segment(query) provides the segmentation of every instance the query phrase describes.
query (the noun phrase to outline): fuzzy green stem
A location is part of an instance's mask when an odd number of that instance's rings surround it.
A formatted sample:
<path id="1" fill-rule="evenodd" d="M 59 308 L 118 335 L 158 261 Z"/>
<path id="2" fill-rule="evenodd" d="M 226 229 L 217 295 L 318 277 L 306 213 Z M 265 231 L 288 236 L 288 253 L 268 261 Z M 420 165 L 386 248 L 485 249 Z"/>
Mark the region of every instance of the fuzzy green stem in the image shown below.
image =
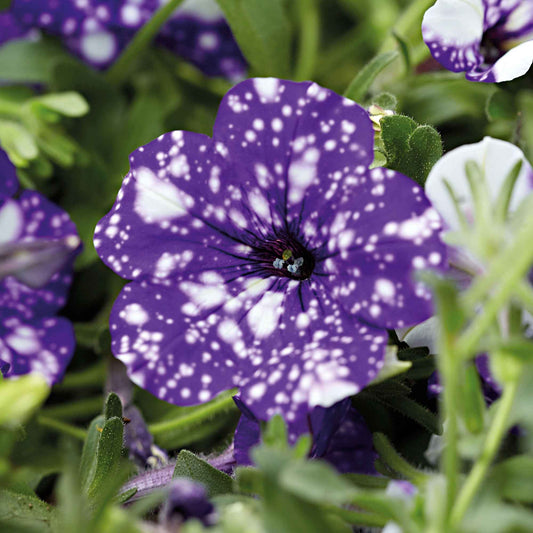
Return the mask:
<path id="1" fill-rule="evenodd" d="M 448 346 L 442 351 L 440 359 L 439 371 L 443 379 L 443 402 L 444 406 L 443 421 L 446 420 L 446 432 L 445 430 L 446 443 L 442 458 L 443 470 L 447 480 L 446 511 L 445 515 L 447 516 L 452 507 L 457 490 L 459 466 L 458 443 L 458 424 L 457 420 L 458 406 L 458 367 L 457 362 L 452 350 Z"/>
<path id="2" fill-rule="evenodd" d="M 130 66 L 135 57 L 145 49 L 149 45 L 163 25 L 171 15 L 181 4 L 184 0 L 169 0 L 168 3 L 162 5 L 154 14 L 151 18 L 136 34 L 134 38 L 107 73 L 107 80 L 113 83 L 119 83 L 123 81 L 127 74 Z"/>
<path id="3" fill-rule="evenodd" d="M 46 416 L 41 414 L 37 416 L 37 421 L 41 426 L 46 427 L 60 433 L 71 436 L 81 441 L 85 441 L 86 435 L 86 431 L 82 429 L 72 425 Z"/>
<path id="4" fill-rule="evenodd" d="M 211 418 L 218 413 L 226 411 L 231 408 L 234 404 L 232 396 L 228 395 L 204 405 L 200 406 L 196 409 L 178 418 L 155 423 L 148 426 L 150 433 L 156 438 L 160 435 L 170 431 L 174 432 L 181 429 L 186 433 L 193 426 L 195 427 L 201 424 L 204 420 Z"/>
<path id="5" fill-rule="evenodd" d="M 468 358 L 475 354 L 480 340 L 496 318 L 499 312 L 509 299 L 533 262 L 533 248 L 530 244 L 533 240 L 533 214 L 527 217 L 512 245 L 502 252 L 493 262 L 487 274 L 479 278 L 465 294 L 462 300 L 472 311 L 485 294 L 489 293 L 494 285 L 501 280 L 500 284 L 492 293 L 489 299 L 484 305 L 482 313 L 478 313 L 468 328 L 457 341 L 456 349 L 461 358 Z"/>
<path id="6" fill-rule="evenodd" d="M 464 295 L 463 302 L 467 308 L 473 309 L 485 295 L 489 293 L 495 284 L 502 280 L 509 286 L 513 286 L 525 273 L 533 261 L 533 247 L 530 246 L 533 239 L 533 215 L 529 215 L 524 221 L 520 229 L 518 230 L 514 240 L 508 247 L 496 256 L 491 265 L 489 270 L 483 276 L 479 276 Z M 528 210 L 524 209 L 525 212 L 533 213 L 533 196 L 526 201 Z"/>
<path id="7" fill-rule="evenodd" d="M 98 414 L 102 411 L 103 404 L 103 400 L 101 396 L 96 397 L 84 398 L 77 400 L 73 400 L 66 403 L 62 403 L 55 405 L 50 405 L 42 409 L 42 413 L 48 417 L 56 419 L 76 419 Z"/>
<path id="8" fill-rule="evenodd" d="M 518 378 L 515 381 L 508 383 L 499 402 L 497 411 L 492 424 L 489 430 L 485 444 L 481 454 L 468 476 L 457 498 L 451 514 L 451 522 L 452 528 L 457 527 L 475 496 L 494 458 L 500 447 L 503 438 L 508 427 L 508 421 L 512 406 L 514 402 L 518 388 Z"/>
<path id="9" fill-rule="evenodd" d="M 319 43 L 320 31 L 319 15 L 317 5 L 317 0 L 297 0 L 297 14 L 300 22 L 299 29 L 299 53 L 294 76 L 295 81 L 302 81 L 312 79 L 315 68 Z"/>
<path id="10" fill-rule="evenodd" d="M 61 391 L 76 389 L 83 387 L 94 387 L 95 385 L 102 388 L 105 374 L 105 365 L 103 361 L 99 361 L 99 362 L 83 370 L 77 372 L 67 373 L 67 374 L 62 382 L 54 387 L 54 390 Z"/>
<path id="11" fill-rule="evenodd" d="M 407 462 L 394 448 L 386 436 L 381 433 L 375 433 L 373 439 L 375 448 L 385 463 L 395 471 L 418 485 L 424 483 L 427 477 L 424 473 L 420 471 Z"/>
<path id="12" fill-rule="evenodd" d="M 383 528 L 387 522 L 387 520 L 377 514 L 350 510 L 334 506 L 326 506 L 326 509 L 340 517 L 346 521 L 357 526 L 376 527 Z"/>

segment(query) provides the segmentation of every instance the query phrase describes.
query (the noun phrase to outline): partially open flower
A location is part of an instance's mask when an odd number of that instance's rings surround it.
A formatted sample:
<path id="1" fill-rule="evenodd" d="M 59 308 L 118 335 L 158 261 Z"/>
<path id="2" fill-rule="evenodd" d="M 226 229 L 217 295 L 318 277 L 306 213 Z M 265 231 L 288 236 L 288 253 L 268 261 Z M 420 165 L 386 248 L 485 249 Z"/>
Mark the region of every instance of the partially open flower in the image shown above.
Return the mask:
<path id="1" fill-rule="evenodd" d="M 423 37 L 434 58 L 446 68 L 454 72 L 466 72 L 466 78 L 473 81 L 492 82 L 501 82 L 510 80 L 523 75 L 529 70 L 533 61 L 533 0 L 437 0 L 434 6 L 427 11 L 423 19 L 422 30 Z"/>
<path id="2" fill-rule="evenodd" d="M 94 244 L 101 257 L 118 274 L 133 281 L 120 294 L 111 313 L 112 350 L 125 363 L 131 379 L 160 398 L 182 406 L 207 401 L 226 388 L 239 387 L 242 400 L 258 419 L 267 420 L 279 412 L 290 422 L 307 415 L 316 405 L 327 407 L 355 393 L 371 381 L 382 366 L 388 337 L 386 329 L 418 323 L 431 315 L 430 291 L 413 279 L 414 270 L 446 264 L 445 249 L 440 240 L 441 221 L 419 186 L 402 174 L 381 168 L 368 170 L 373 158 L 373 130 L 367 112 L 357 104 L 311 82 L 298 83 L 270 78 L 246 80 L 230 90 L 221 103 L 212 139 L 204 135 L 179 131 L 166 134 L 131 154 L 131 166 L 111 211 L 96 227 Z"/>

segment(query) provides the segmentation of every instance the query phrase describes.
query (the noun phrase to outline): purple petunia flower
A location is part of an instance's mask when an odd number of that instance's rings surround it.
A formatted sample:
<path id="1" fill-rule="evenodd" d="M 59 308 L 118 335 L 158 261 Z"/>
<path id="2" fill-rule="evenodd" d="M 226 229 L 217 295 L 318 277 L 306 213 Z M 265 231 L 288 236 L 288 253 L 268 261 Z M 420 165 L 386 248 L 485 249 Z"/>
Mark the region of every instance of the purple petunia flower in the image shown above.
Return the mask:
<path id="1" fill-rule="evenodd" d="M 73 260 L 80 249 L 80 241 L 74 225 L 66 213 L 38 193 L 26 190 L 16 199 L 10 198 L 18 187 L 15 171 L 4 152 L 0 150 L 0 358 L 4 375 L 8 377 L 34 372 L 41 373 L 50 384 L 57 382 L 62 376 L 74 350 L 74 338 L 72 326 L 67 319 L 54 316 L 57 310 L 64 305 L 71 278 Z"/>
<path id="2" fill-rule="evenodd" d="M 37 28 L 62 38 L 67 47 L 79 57 L 96 68 L 107 68 L 114 62 L 136 33 L 162 5 L 161 0 L 86 0 L 82 2 L 58 2 L 54 0 L 13 0 L 10 14 L 21 28 Z M 162 28 L 156 41 L 193 63 L 206 74 L 212 76 L 224 76 L 230 79 L 239 79 L 244 75 L 246 68 L 245 61 L 219 8 L 214 0 L 186 0 L 169 19 Z M 11 38 L 19 37 L 16 32 Z"/>
<path id="3" fill-rule="evenodd" d="M 231 89 L 221 102 L 212 139 L 204 135 L 180 131 L 166 134 L 131 154 L 130 168 L 111 212 L 96 226 L 94 243 L 100 256 L 118 275 L 134 281 L 123 289 L 110 316 L 113 353 L 126 364 L 131 380 L 166 401 L 184 406 L 207 401 L 226 388 L 239 387 L 241 399 L 257 418 L 265 420 L 280 412 L 290 422 L 305 416 L 314 406 L 329 406 L 357 392 L 374 378 L 383 364 L 388 329 L 419 322 L 431 315 L 430 293 L 412 278 L 415 269 L 446 264 L 445 249 L 440 240 L 440 220 L 419 186 L 405 176 L 387 169 L 368 169 L 373 157 L 373 130 L 367 112 L 357 104 L 311 82 L 298 83 L 270 78 L 246 80 Z"/>
<path id="4" fill-rule="evenodd" d="M 422 30 L 423 37 L 434 58 L 446 68 L 454 72 L 466 72 L 466 78 L 473 81 L 500 82 L 511 80 L 526 73 L 533 62 L 533 0 L 437 0 L 434 6 L 427 11 L 423 19 Z"/>
<path id="5" fill-rule="evenodd" d="M 313 444 L 309 456 L 313 458 L 323 458 L 336 467 L 338 471 L 371 474 L 376 474 L 374 463 L 378 456 L 373 447 L 372 435 L 361 415 L 351 405 L 351 400 L 348 398 L 328 408 L 316 407 L 312 410 L 308 417 L 296 421 L 288 425 L 290 443 L 295 443 L 298 437 L 310 432 L 313 440 Z M 234 443 L 234 456 L 238 465 L 248 465 L 252 463 L 249 454 L 250 448 L 260 443 L 260 423 L 249 410 L 236 397 L 236 402 L 242 412 L 235 434 Z"/>

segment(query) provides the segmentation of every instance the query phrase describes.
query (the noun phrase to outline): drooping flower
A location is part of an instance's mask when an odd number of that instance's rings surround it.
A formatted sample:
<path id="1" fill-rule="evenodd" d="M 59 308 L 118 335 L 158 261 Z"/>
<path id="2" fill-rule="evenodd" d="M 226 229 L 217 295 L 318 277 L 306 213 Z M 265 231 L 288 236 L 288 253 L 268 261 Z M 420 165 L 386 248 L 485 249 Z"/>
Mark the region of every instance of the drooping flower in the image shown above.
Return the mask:
<path id="1" fill-rule="evenodd" d="M 138 31 L 153 15 L 162 4 L 161 0 L 89 0 L 82 2 L 59 2 L 52 0 L 14 0 L 9 14 L 21 28 L 38 28 L 50 34 L 61 37 L 66 46 L 79 57 L 96 68 L 107 68 L 112 64 Z M 186 0 L 161 28 L 156 41 L 194 64 L 206 74 L 213 76 L 224 76 L 231 79 L 241 78 L 245 74 L 246 65 L 220 9 L 214 0 Z M 15 33 L 12 38 L 20 36 Z"/>
<path id="2" fill-rule="evenodd" d="M 533 0 L 439 0 L 426 12 L 422 25 L 423 38 L 435 59 L 448 70 L 466 73 L 466 78 L 473 81 L 492 82 L 508 81 L 525 74 L 533 62 Z"/>
<path id="3" fill-rule="evenodd" d="M 125 363 L 131 380 L 166 401 L 184 406 L 207 401 L 226 388 L 239 387 L 241 399 L 257 418 L 265 420 L 280 412 L 290 422 L 306 415 L 315 406 L 329 406 L 357 392 L 375 377 L 383 362 L 387 338 L 386 329 L 420 322 L 431 315 L 430 293 L 411 276 L 416 269 L 445 264 L 445 248 L 440 239 L 440 220 L 417 184 L 399 173 L 379 168 L 368 170 L 373 158 L 373 129 L 367 112 L 357 104 L 311 82 L 298 83 L 270 78 L 248 80 L 235 86 L 222 100 L 212 137 L 181 131 L 166 134 L 131 154 L 130 168 L 112 210 L 97 224 L 94 243 L 100 256 L 118 275 L 134 281 L 125 287 L 115 303 L 110 319 L 113 354 Z"/>
<path id="4" fill-rule="evenodd" d="M 74 225 L 66 213 L 38 193 L 26 190 L 16 199 L 10 197 L 18 187 L 15 170 L 4 152 L 0 150 L 0 358 L 3 362 L 2 371 L 6 377 L 35 372 L 41 373 L 50 384 L 57 382 L 62 376 L 74 350 L 74 337 L 71 323 L 65 318 L 55 316 L 58 309 L 64 305 L 71 278 L 73 261 L 80 249 L 80 241 Z"/>
<path id="5" fill-rule="evenodd" d="M 328 408 L 315 407 L 307 418 L 300 419 L 288 425 L 289 436 L 289 443 L 294 443 L 301 435 L 311 432 L 313 443 L 309 454 L 310 458 L 323 458 L 332 464 L 341 472 L 348 472 L 370 474 L 376 474 L 374 463 L 378 456 L 373 447 L 372 435 L 361 415 L 351 405 L 351 400 L 347 398 Z M 252 463 L 249 453 L 251 448 L 260 442 L 260 423 L 249 410 L 236 397 L 236 402 L 242 412 L 235 434 L 234 443 L 234 454 L 237 465 L 248 465 Z"/>

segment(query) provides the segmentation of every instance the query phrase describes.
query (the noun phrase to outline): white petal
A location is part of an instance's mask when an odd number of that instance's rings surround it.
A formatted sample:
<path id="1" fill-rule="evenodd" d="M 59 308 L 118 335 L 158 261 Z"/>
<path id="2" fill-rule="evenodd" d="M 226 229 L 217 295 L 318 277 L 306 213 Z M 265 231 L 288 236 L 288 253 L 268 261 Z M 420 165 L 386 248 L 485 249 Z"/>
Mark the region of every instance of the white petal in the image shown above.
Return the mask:
<path id="1" fill-rule="evenodd" d="M 486 180 L 493 200 L 496 198 L 506 177 L 518 160 L 522 159 L 523 165 L 512 195 L 510 209 L 514 209 L 520 202 L 533 188 L 533 170 L 521 150 L 511 143 L 489 137 L 485 137 L 481 142 L 462 146 L 451 151 L 442 157 L 433 167 L 426 182 L 425 189 L 427 195 L 450 229 L 454 230 L 459 228 L 458 218 L 452 201 L 444 184 L 445 179 L 449 182 L 459 200 L 462 209 L 468 219 L 472 219 L 473 211 L 471 195 L 469 186 L 465 171 L 466 162 L 472 160 L 478 163 L 485 173 Z"/>
<path id="2" fill-rule="evenodd" d="M 533 63 L 533 40 L 531 40 L 520 44 L 510 50 L 499 59 L 493 66 L 493 74 L 496 82 L 508 81 L 523 75 L 528 71 Z"/>
<path id="3" fill-rule="evenodd" d="M 434 354 L 437 353 L 437 347 L 439 332 L 439 323 L 437 317 L 433 317 L 410 329 L 402 340 L 407 343 L 411 347 L 429 347 L 430 353 Z"/>

